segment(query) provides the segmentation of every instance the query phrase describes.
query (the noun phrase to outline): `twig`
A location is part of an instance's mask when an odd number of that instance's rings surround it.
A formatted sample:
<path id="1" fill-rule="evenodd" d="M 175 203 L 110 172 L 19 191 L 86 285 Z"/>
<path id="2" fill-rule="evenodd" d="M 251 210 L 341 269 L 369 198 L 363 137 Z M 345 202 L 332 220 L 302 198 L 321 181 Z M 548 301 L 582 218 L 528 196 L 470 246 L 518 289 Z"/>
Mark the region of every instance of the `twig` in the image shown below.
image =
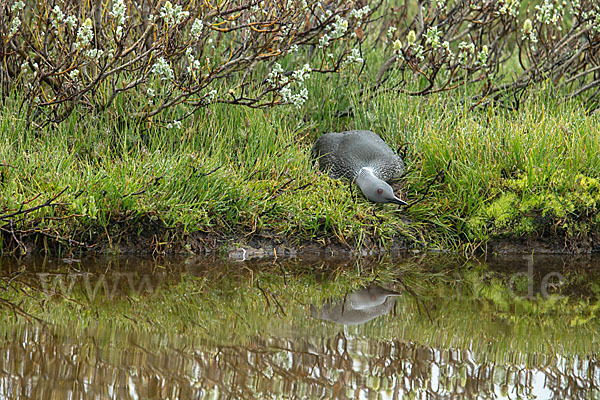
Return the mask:
<path id="1" fill-rule="evenodd" d="M 212 170 L 208 172 L 199 174 L 199 176 L 204 177 L 208 176 L 214 173 L 219 170 L 222 166 L 223 165 L 218 165 L 220 166 L 216 167 Z"/>
<path id="2" fill-rule="evenodd" d="M 158 177 L 155 177 L 151 180 L 149 184 L 144 187 L 143 189 L 139 190 L 139 191 L 124 195 L 123 197 L 134 196 L 136 196 L 145 193 L 148 188 L 153 185 L 157 184 L 165 175 L 164 174 Z"/>
<path id="3" fill-rule="evenodd" d="M 261 288 L 259 282 L 257 278 L 256 285 L 257 287 L 262 293 L 265 298 L 267 305 L 267 307 L 270 311 L 271 306 L 270 302 L 268 298 L 268 296 L 264 289 Z"/>
<path id="4" fill-rule="evenodd" d="M 45 321 L 29 313 L 24 310 L 19 306 L 10 301 L 0 297 L 0 303 L 7 305 L 9 307 L 14 311 L 20 315 L 24 317 L 30 321 L 32 319 L 39 323 L 44 325 L 48 325 L 49 324 Z"/>
<path id="5" fill-rule="evenodd" d="M 65 192 L 69 187 L 70 186 L 67 186 L 59 193 L 44 203 L 40 205 L 23 210 L 21 210 L 8 214 L 7 214 L 0 216 L 0 220 L 6 220 L 18 215 L 30 213 L 44 207 L 57 205 L 58 204 L 53 204 L 54 199 L 55 200 Z"/>
<path id="6" fill-rule="evenodd" d="M 275 198 L 282 194 L 281 190 L 288 186 L 291 183 L 296 180 L 296 178 L 292 178 L 277 187 L 271 192 L 268 199 L 270 200 Z"/>

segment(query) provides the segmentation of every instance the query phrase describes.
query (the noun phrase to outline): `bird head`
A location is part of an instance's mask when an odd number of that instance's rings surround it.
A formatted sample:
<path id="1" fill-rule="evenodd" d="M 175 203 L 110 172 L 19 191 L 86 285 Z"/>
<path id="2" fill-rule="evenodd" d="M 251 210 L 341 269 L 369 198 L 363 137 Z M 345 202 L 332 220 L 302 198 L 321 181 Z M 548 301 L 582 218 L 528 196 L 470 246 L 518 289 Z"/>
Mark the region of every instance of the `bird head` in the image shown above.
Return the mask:
<path id="1" fill-rule="evenodd" d="M 363 193 L 370 201 L 378 203 L 392 203 L 400 205 L 407 205 L 407 203 L 400 199 L 394 194 L 393 190 L 389 184 L 375 176 L 374 171 L 370 168 L 361 168 L 355 180 L 355 182 L 360 188 Z"/>

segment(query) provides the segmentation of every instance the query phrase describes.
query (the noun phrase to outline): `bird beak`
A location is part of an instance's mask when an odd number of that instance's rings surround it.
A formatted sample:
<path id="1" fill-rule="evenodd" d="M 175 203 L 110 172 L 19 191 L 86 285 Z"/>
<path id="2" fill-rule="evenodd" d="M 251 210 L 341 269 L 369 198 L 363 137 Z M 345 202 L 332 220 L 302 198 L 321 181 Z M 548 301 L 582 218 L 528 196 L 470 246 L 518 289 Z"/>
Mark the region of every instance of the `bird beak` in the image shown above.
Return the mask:
<path id="1" fill-rule="evenodd" d="M 397 204 L 401 206 L 405 206 L 409 204 L 408 203 L 402 200 L 395 196 L 394 197 L 392 200 L 389 201 L 392 203 Z"/>

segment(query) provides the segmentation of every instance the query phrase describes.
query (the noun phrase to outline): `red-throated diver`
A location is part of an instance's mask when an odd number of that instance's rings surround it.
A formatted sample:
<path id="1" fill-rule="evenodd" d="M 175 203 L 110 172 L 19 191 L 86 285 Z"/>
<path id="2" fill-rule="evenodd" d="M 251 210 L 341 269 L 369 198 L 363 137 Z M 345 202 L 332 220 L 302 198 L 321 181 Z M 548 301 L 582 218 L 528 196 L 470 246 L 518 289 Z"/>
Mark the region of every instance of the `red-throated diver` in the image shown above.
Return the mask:
<path id="1" fill-rule="evenodd" d="M 401 177 L 405 171 L 404 162 L 378 135 L 371 131 L 363 130 L 327 133 L 318 138 L 312 149 L 313 156 L 318 160 L 320 169 L 328 172 L 331 177 L 335 179 L 345 177 L 358 185 L 363 193 L 370 201 L 382 203 L 393 203 L 405 206 L 407 203 L 395 196 L 391 187 L 387 182 Z"/>

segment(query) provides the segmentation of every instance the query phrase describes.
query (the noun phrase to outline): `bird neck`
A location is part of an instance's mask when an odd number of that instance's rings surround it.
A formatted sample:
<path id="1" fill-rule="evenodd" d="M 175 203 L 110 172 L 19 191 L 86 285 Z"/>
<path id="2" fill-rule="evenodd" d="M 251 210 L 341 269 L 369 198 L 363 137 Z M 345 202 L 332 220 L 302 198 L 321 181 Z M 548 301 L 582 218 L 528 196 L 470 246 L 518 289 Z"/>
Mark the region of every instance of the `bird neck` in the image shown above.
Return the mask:
<path id="1" fill-rule="evenodd" d="M 362 167 L 359 171 L 354 180 L 357 185 L 362 189 L 364 185 L 370 182 L 375 182 L 380 180 L 375 174 L 373 168 L 369 167 Z"/>

